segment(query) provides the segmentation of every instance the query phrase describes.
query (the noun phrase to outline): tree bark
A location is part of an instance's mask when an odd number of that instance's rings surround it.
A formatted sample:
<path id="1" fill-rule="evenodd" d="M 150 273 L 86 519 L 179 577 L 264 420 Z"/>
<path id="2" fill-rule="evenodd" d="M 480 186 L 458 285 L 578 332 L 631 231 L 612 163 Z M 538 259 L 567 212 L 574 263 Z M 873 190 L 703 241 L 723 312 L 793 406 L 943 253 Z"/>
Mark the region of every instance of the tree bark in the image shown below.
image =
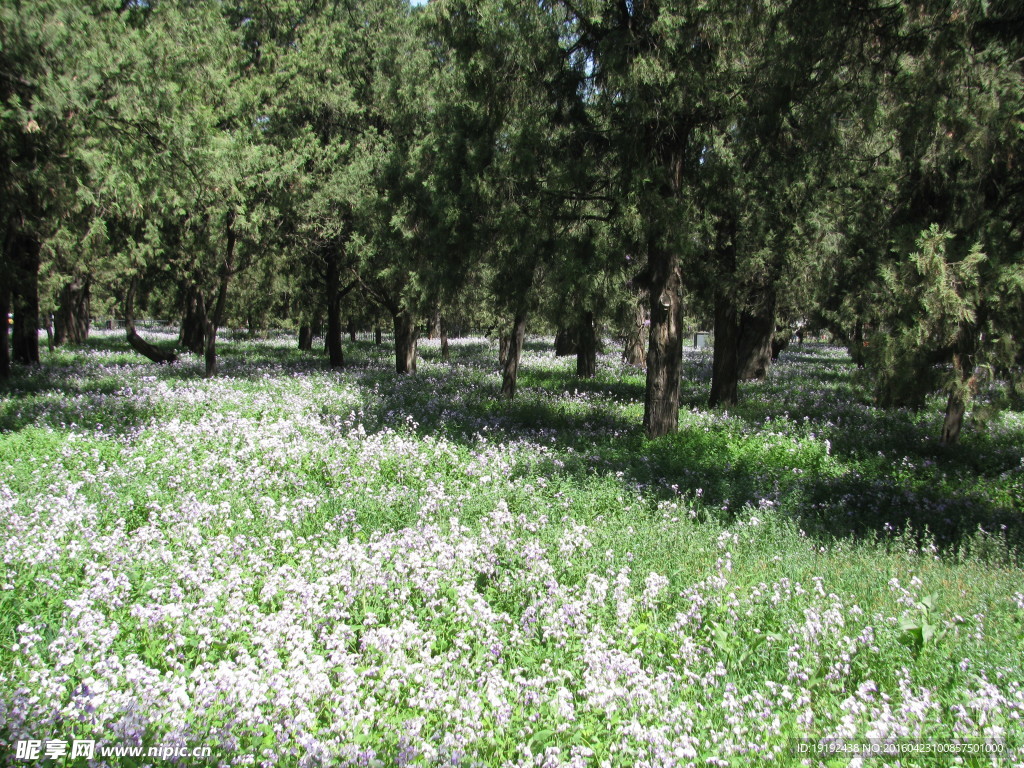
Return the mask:
<path id="1" fill-rule="evenodd" d="M 409 311 L 403 311 L 394 315 L 396 370 L 397 374 L 406 374 L 415 373 L 417 358 L 417 326 L 415 317 Z"/>
<path id="2" fill-rule="evenodd" d="M 941 437 L 941 445 L 947 446 L 957 443 L 961 432 L 963 419 L 966 412 L 966 399 L 957 388 L 949 393 Z"/>
<path id="3" fill-rule="evenodd" d="M 91 318 L 90 280 L 87 276 L 83 278 L 76 278 L 61 289 L 58 308 L 54 314 L 54 346 L 61 346 L 66 343 L 81 344 L 86 342 L 89 334 Z"/>
<path id="4" fill-rule="evenodd" d="M 186 288 L 185 292 L 184 309 L 179 337 L 179 346 L 195 354 L 204 354 L 205 304 L 198 288 L 190 283 Z"/>
<path id="5" fill-rule="evenodd" d="M 125 296 L 124 311 L 127 343 L 138 353 L 157 363 L 173 363 L 178 359 L 174 353 L 165 352 L 150 344 L 140 337 L 136 331 L 134 313 L 134 303 L 138 285 L 138 278 L 132 278 Z"/>
<path id="6" fill-rule="evenodd" d="M 583 378 L 592 378 L 596 376 L 597 367 L 596 363 L 597 349 L 597 336 L 593 312 L 587 311 L 581 314 L 578 331 L 577 368 L 577 376 Z"/>
<path id="7" fill-rule="evenodd" d="M 743 312 L 741 316 L 737 346 L 738 380 L 763 380 L 771 363 L 772 357 L 772 348 L 775 326 L 775 295 L 769 294 L 763 301 L 762 305 L 752 312 Z"/>
<path id="8" fill-rule="evenodd" d="M 0 259 L 0 380 L 6 380 L 10 375 L 10 356 L 9 341 L 10 329 L 8 317 L 10 310 L 10 290 L 8 281 L 6 265 Z"/>
<path id="9" fill-rule="evenodd" d="M 862 321 L 858 319 L 855 324 L 852 342 L 849 350 L 852 358 L 858 368 L 865 368 L 865 344 L 863 332 L 863 325 Z"/>
<path id="10" fill-rule="evenodd" d="M 326 281 L 327 321 L 325 345 L 331 368 L 344 367 L 345 363 L 342 342 L 342 327 L 340 307 L 341 296 L 340 285 L 340 272 L 338 254 L 333 250 L 326 252 Z"/>
<path id="11" fill-rule="evenodd" d="M 969 355 L 957 353 L 953 356 L 954 368 L 958 375 L 959 381 L 954 384 L 949 393 L 941 437 L 941 444 L 945 446 L 952 445 L 958 442 L 960 435 L 968 401 L 976 385 L 973 368 L 969 361 Z"/>
<path id="12" fill-rule="evenodd" d="M 427 321 L 427 338 L 431 340 L 441 337 L 441 319 L 440 310 L 435 308 L 428 318 Z"/>
<path id="13" fill-rule="evenodd" d="M 204 377 L 211 378 L 215 376 L 217 372 L 216 337 L 218 328 L 213 319 L 208 317 L 204 327 Z"/>
<path id="14" fill-rule="evenodd" d="M 650 321 L 643 427 L 648 439 L 676 432 L 678 427 L 679 391 L 682 361 L 682 324 L 681 281 L 678 259 L 674 252 L 651 244 L 648 257 Z"/>
<path id="15" fill-rule="evenodd" d="M 777 326 L 771 344 L 771 359 L 773 363 L 777 362 L 781 354 L 781 352 L 788 348 L 793 336 L 793 332 L 790 328 Z"/>
<path id="16" fill-rule="evenodd" d="M 507 345 L 506 358 L 503 367 L 503 380 L 501 392 L 502 396 L 510 400 L 514 399 L 516 393 L 518 369 L 521 357 L 527 320 L 527 313 L 524 309 L 516 313 L 510 333 L 507 338 Z"/>
<path id="17" fill-rule="evenodd" d="M 511 343 L 511 338 L 507 335 L 503 334 L 499 339 L 499 367 L 504 370 L 508 360 Z"/>
<path id="18" fill-rule="evenodd" d="M 299 326 L 298 341 L 298 349 L 302 351 L 311 351 L 313 339 L 312 327 L 309 323 L 305 323 Z"/>
<path id="19" fill-rule="evenodd" d="M 374 342 L 376 346 L 381 346 L 383 342 L 382 337 L 382 330 L 378 324 L 374 329 Z"/>
<path id="20" fill-rule="evenodd" d="M 226 310 L 226 302 L 229 283 L 234 270 L 234 263 L 236 240 L 236 234 L 233 228 L 234 212 L 229 212 L 226 218 L 226 244 L 225 259 L 221 270 L 216 301 L 212 314 L 207 316 L 204 329 L 205 355 L 205 377 L 210 378 L 216 375 L 218 365 L 216 349 L 216 339 L 218 330 L 223 322 Z"/>
<path id="21" fill-rule="evenodd" d="M 441 340 L 441 358 L 443 362 L 450 362 L 450 355 L 448 331 L 446 322 L 441 318 L 439 321 L 439 329 Z"/>
<path id="22" fill-rule="evenodd" d="M 576 329 L 572 329 L 563 327 L 559 327 L 556 333 L 555 340 L 555 353 L 557 357 L 568 356 L 578 353 L 578 335 Z"/>
<path id="23" fill-rule="evenodd" d="M 723 406 L 727 408 L 736 405 L 738 401 L 740 320 L 736 300 L 730 295 L 727 284 L 736 281 L 736 246 L 737 218 L 731 211 L 720 223 L 716 235 L 715 255 L 723 275 L 719 279 L 720 286 L 714 290 L 714 339 L 712 369 L 712 380 L 709 402 L 710 407 Z"/>
<path id="24" fill-rule="evenodd" d="M 623 361 L 627 364 L 638 368 L 646 366 L 646 354 L 644 342 L 644 333 L 648 319 L 646 307 L 638 304 L 634 311 L 631 324 L 627 330 L 623 352 Z"/>
<path id="25" fill-rule="evenodd" d="M 729 407 L 735 405 L 738 401 L 739 362 L 738 358 L 739 332 L 738 314 L 733 300 L 722 291 L 716 291 L 714 319 L 714 341 L 712 371 L 712 382 L 709 403 L 710 407 L 722 406 Z"/>
<path id="26" fill-rule="evenodd" d="M 353 318 L 349 318 L 347 326 L 347 329 L 350 340 L 350 342 L 355 343 L 357 339 L 357 332 L 355 322 Z"/>
<path id="27" fill-rule="evenodd" d="M 14 280 L 12 296 L 13 319 L 12 338 L 12 360 L 27 365 L 38 365 L 40 361 L 38 336 L 39 320 L 38 279 L 41 245 L 34 237 L 18 233 L 14 239 L 14 249 L 12 269 Z"/>

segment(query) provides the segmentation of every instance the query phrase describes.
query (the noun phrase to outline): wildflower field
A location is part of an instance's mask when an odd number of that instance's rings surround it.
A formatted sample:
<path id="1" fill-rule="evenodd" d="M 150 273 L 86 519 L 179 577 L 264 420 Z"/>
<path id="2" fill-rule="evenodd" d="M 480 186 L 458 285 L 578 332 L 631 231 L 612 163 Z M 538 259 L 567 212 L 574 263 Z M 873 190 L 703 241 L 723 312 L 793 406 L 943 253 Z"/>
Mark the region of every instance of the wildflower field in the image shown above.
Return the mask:
<path id="1" fill-rule="evenodd" d="M 1021 566 L 1024 492 L 1024 414 L 992 392 L 980 392 L 960 446 L 939 447 L 940 402 L 919 413 L 875 409 L 843 351 L 813 343 L 786 351 L 765 382 L 743 386 L 741 407 L 729 413 L 705 409 L 711 351 L 686 350 L 679 433 L 651 442 L 641 438 L 643 373 L 621 366 L 611 344 L 593 381 L 574 377 L 575 359 L 555 358 L 549 339 L 528 342 L 515 403 L 500 402 L 496 345 L 482 338 L 453 341 L 451 363 L 441 363 L 437 343 L 422 342 L 419 373 L 397 378 L 388 347 L 348 345 L 349 369 L 334 373 L 287 338 L 224 341 L 221 377 L 203 380 L 200 360 L 157 367 L 124 350 L 121 336 L 99 334 L 84 348 L 51 352 L 38 370 L 17 372 L 0 398 L 0 765 L 519 766 L 860 765 L 861 757 L 823 749 L 864 743 L 904 745 L 905 751 L 872 757 L 869 765 L 1024 765 L 1024 570 Z M 193 751 L 167 760 L 100 753 L 100 748 L 157 743 Z M 46 740 L 93 740 L 93 758 L 45 754 Z M 14 744 L 42 740 L 38 759 L 18 759 Z"/>

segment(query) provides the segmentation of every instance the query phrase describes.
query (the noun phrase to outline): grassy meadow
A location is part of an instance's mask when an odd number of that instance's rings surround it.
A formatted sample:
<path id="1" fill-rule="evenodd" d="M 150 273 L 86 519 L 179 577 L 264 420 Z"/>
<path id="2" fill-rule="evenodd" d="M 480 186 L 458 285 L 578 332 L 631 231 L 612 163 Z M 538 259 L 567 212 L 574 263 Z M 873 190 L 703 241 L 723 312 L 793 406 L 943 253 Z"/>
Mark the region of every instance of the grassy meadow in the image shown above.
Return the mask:
<path id="1" fill-rule="evenodd" d="M 441 363 L 437 342 L 424 341 L 417 375 L 395 377 L 390 348 L 347 343 L 348 369 L 332 373 L 318 354 L 299 353 L 291 337 L 222 341 L 222 376 L 205 381 L 198 358 L 161 368 L 129 352 L 120 335 L 98 333 L 86 347 L 47 353 L 38 371 L 19 369 L 0 393 L 0 764 L 292 766 L 856 766 L 859 757 L 815 751 L 834 744 L 962 745 L 960 753 L 909 751 L 872 758 L 870 765 L 1024 765 L 1024 415 L 991 391 L 980 392 L 958 447 L 940 447 L 941 400 L 921 412 L 878 410 L 842 350 L 814 343 L 788 349 L 763 383 L 743 385 L 738 409 L 709 412 L 710 350 L 685 350 L 679 433 L 653 441 L 641 438 L 643 374 L 622 365 L 611 343 L 594 380 L 576 379 L 574 358 L 555 358 L 550 340 L 528 341 L 515 403 L 500 402 L 496 344 L 484 339 L 453 340 L 451 363 Z M 97 745 L 209 747 L 210 758 L 58 757 L 18 761 L 14 744 L 26 739 L 94 740 Z"/>

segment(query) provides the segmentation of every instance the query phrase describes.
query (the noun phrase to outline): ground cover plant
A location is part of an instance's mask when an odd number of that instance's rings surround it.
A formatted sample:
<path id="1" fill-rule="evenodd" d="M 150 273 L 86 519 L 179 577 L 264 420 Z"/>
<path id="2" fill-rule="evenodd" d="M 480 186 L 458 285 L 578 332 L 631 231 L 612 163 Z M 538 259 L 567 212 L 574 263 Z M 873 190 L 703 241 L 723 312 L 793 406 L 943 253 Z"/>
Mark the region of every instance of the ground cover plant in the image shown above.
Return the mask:
<path id="1" fill-rule="evenodd" d="M 995 744 L 1003 753 L 903 754 L 879 758 L 877 765 L 1024 765 L 1024 582 L 1019 554 L 1024 493 L 1024 414 L 988 403 L 984 392 L 960 446 L 938 446 L 934 411 L 877 410 L 843 351 L 822 345 L 795 347 L 729 412 L 705 410 L 711 353 L 686 351 L 679 432 L 650 442 L 641 437 L 643 374 L 622 366 L 612 345 L 595 379 L 581 381 L 543 338 L 527 342 L 516 401 L 500 402 L 496 346 L 484 338 L 453 341 L 451 364 L 427 341 L 417 374 L 396 378 L 387 349 L 361 342 L 346 350 L 350 366 L 338 373 L 283 338 L 224 342 L 220 377 L 204 380 L 198 358 L 163 367 L 141 362 L 113 335 L 96 334 L 89 346 L 51 353 L 39 369 L 18 372 L 0 396 L 0 752 L 13 764 L 18 739 L 95 739 L 98 747 L 158 744 L 210 748 L 209 765 L 458 765 L 517 766 L 856 765 L 855 757 L 814 753 L 813 744 L 869 741 Z M 169 764 L 96 752 L 95 765 Z M 40 764 L 86 765 L 65 755 Z"/>

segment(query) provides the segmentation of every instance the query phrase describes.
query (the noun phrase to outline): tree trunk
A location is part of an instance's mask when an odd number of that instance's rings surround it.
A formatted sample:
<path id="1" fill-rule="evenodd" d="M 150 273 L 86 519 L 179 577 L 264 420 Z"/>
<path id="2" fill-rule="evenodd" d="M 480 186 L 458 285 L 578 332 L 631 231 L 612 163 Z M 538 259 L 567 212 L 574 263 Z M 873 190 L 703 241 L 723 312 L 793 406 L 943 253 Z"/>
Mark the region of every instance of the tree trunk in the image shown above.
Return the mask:
<path id="1" fill-rule="evenodd" d="M 578 337 L 577 330 L 563 327 L 559 327 L 556 333 L 555 340 L 555 353 L 557 357 L 568 356 L 578 353 Z"/>
<path id="2" fill-rule="evenodd" d="M 136 331 L 134 315 L 134 302 L 138 284 L 138 278 L 132 278 L 126 294 L 124 307 L 125 325 L 127 342 L 138 353 L 157 363 L 173 363 L 178 359 L 174 353 L 165 352 L 150 344 L 140 337 Z"/>
<path id="3" fill-rule="evenodd" d="M 738 380 L 763 380 L 771 363 L 772 357 L 772 345 L 775 327 L 775 300 L 773 295 L 769 294 L 761 307 L 753 312 L 743 312 L 741 316 L 737 346 Z"/>
<path id="4" fill-rule="evenodd" d="M 205 363 L 204 376 L 211 379 L 217 372 L 216 337 L 218 328 L 212 319 L 208 318 L 204 328 L 204 365 Z"/>
<path id="5" fill-rule="evenodd" d="M 509 336 L 503 334 L 499 339 L 499 367 L 504 370 L 508 360 L 511 341 Z"/>
<path id="6" fill-rule="evenodd" d="M 646 367 L 646 355 L 644 341 L 644 333 L 648 319 L 646 308 L 642 305 L 637 305 L 634 312 L 631 325 L 627 330 L 623 354 L 623 359 L 626 364 L 637 367 Z"/>
<path id="7" fill-rule="evenodd" d="M 382 337 L 382 330 L 379 325 L 374 327 L 374 342 L 376 346 L 381 346 L 383 342 Z"/>
<path id="8" fill-rule="evenodd" d="M 729 407 L 735 405 L 738 401 L 739 362 L 738 358 L 739 332 L 739 324 L 735 304 L 724 292 L 716 291 L 714 319 L 714 341 L 712 371 L 712 382 L 709 403 L 710 407 L 722 406 Z"/>
<path id="9" fill-rule="evenodd" d="M 185 291 L 184 309 L 179 337 L 179 346 L 195 354 L 203 354 L 205 347 L 204 339 L 205 327 L 205 303 L 197 287 L 189 283 Z"/>
<path id="10" fill-rule="evenodd" d="M 216 338 L 218 330 L 224 320 L 228 287 L 234 268 L 236 237 L 233 227 L 234 213 L 230 211 L 226 218 L 226 247 L 225 258 L 221 271 L 216 302 L 212 314 L 207 317 L 204 330 L 205 354 L 205 377 L 210 378 L 216 375 L 218 365 L 216 349 Z"/>
<path id="11" fill-rule="evenodd" d="M 966 412 L 966 399 L 957 387 L 949 393 L 941 437 L 941 445 L 948 446 L 958 442 L 962 427 L 963 418 Z"/>
<path id="12" fill-rule="evenodd" d="M 679 391 L 682 361 L 682 324 L 681 281 L 678 259 L 675 253 L 652 244 L 650 248 L 648 268 L 650 273 L 649 293 L 650 313 L 649 348 L 645 395 L 644 430 L 649 439 L 672 433 L 678 429 Z"/>
<path id="13" fill-rule="evenodd" d="M 440 310 L 435 308 L 428 318 L 427 323 L 427 338 L 431 340 L 441 337 L 441 319 Z"/>
<path id="14" fill-rule="evenodd" d="M 958 442 L 968 401 L 972 394 L 976 385 L 972 367 L 966 354 L 954 354 L 954 368 L 958 375 L 959 380 L 954 384 L 949 393 L 941 437 L 941 444 L 945 446 L 952 445 Z"/>
<path id="15" fill-rule="evenodd" d="M 577 366 L 577 376 L 583 378 L 592 378 L 596 376 L 597 337 L 593 311 L 586 311 L 581 315 L 578 333 Z"/>
<path id="16" fill-rule="evenodd" d="M 782 351 L 788 348 L 793 336 L 793 331 L 787 327 L 776 327 L 775 333 L 772 340 L 771 347 L 771 359 L 773 363 L 778 361 Z"/>
<path id="17" fill-rule="evenodd" d="M 439 321 L 441 342 L 441 357 L 443 362 L 449 362 L 450 358 L 449 341 L 447 325 L 443 319 Z"/>
<path id="18" fill-rule="evenodd" d="M 81 344 L 88 340 L 91 318 L 90 279 L 87 276 L 83 278 L 76 278 L 61 289 L 58 308 L 54 314 L 54 346 L 61 346 L 66 343 Z"/>
<path id="19" fill-rule="evenodd" d="M 326 279 L 327 323 L 325 345 L 331 368 L 344 367 L 345 363 L 342 342 L 342 325 L 340 307 L 341 296 L 340 291 L 340 274 L 338 254 L 331 250 L 326 253 Z"/>
<path id="20" fill-rule="evenodd" d="M 849 351 L 854 362 L 858 368 L 865 368 L 865 345 L 862 321 L 858 319 L 855 324 L 852 342 Z"/>
<path id="21" fill-rule="evenodd" d="M 396 370 L 397 374 L 406 374 L 415 373 L 417 359 L 417 328 L 416 319 L 407 310 L 394 315 Z"/>
<path id="22" fill-rule="evenodd" d="M 524 310 L 520 310 L 515 316 L 511 331 L 507 338 L 506 358 L 503 367 L 503 380 L 501 392 L 502 396 L 510 400 L 514 399 L 517 383 L 517 376 L 525 334 L 528 313 Z"/>
<path id="23" fill-rule="evenodd" d="M 356 335 L 357 333 L 356 327 L 354 319 L 349 318 L 347 326 L 347 329 L 350 340 L 350 342 L 355 343 L 357 339 Z"/>
<path id="24" fill-rule="evenodd" d="M 10 357 L 9 340 L 10 330 L 8 316 L 10 309 L 10 290 L 8 281 L 6 265 L 0 259 L 0 380 L 6 380 L 10 375 Z"/>
<path id="25" fill-rule="evenodd" d="M 306 322 L 299 326 L 298 341 L 298 349 L 302 351 L 310 351 L 312 348 L 313 339 L 312 326 Z"/>
<path id="26" fill-rule="evenodd" d="M 39 242 L 33 237 L 20 234 L 15 236 L 12 270 L 14 280 L 12 301 L 14 318 L 12 333 L 12 357 L 14 361 L 28 365 L 38 365 L 40 361 L 38 336 L 39 322 L 38 277 L 41 247 Z"/>

